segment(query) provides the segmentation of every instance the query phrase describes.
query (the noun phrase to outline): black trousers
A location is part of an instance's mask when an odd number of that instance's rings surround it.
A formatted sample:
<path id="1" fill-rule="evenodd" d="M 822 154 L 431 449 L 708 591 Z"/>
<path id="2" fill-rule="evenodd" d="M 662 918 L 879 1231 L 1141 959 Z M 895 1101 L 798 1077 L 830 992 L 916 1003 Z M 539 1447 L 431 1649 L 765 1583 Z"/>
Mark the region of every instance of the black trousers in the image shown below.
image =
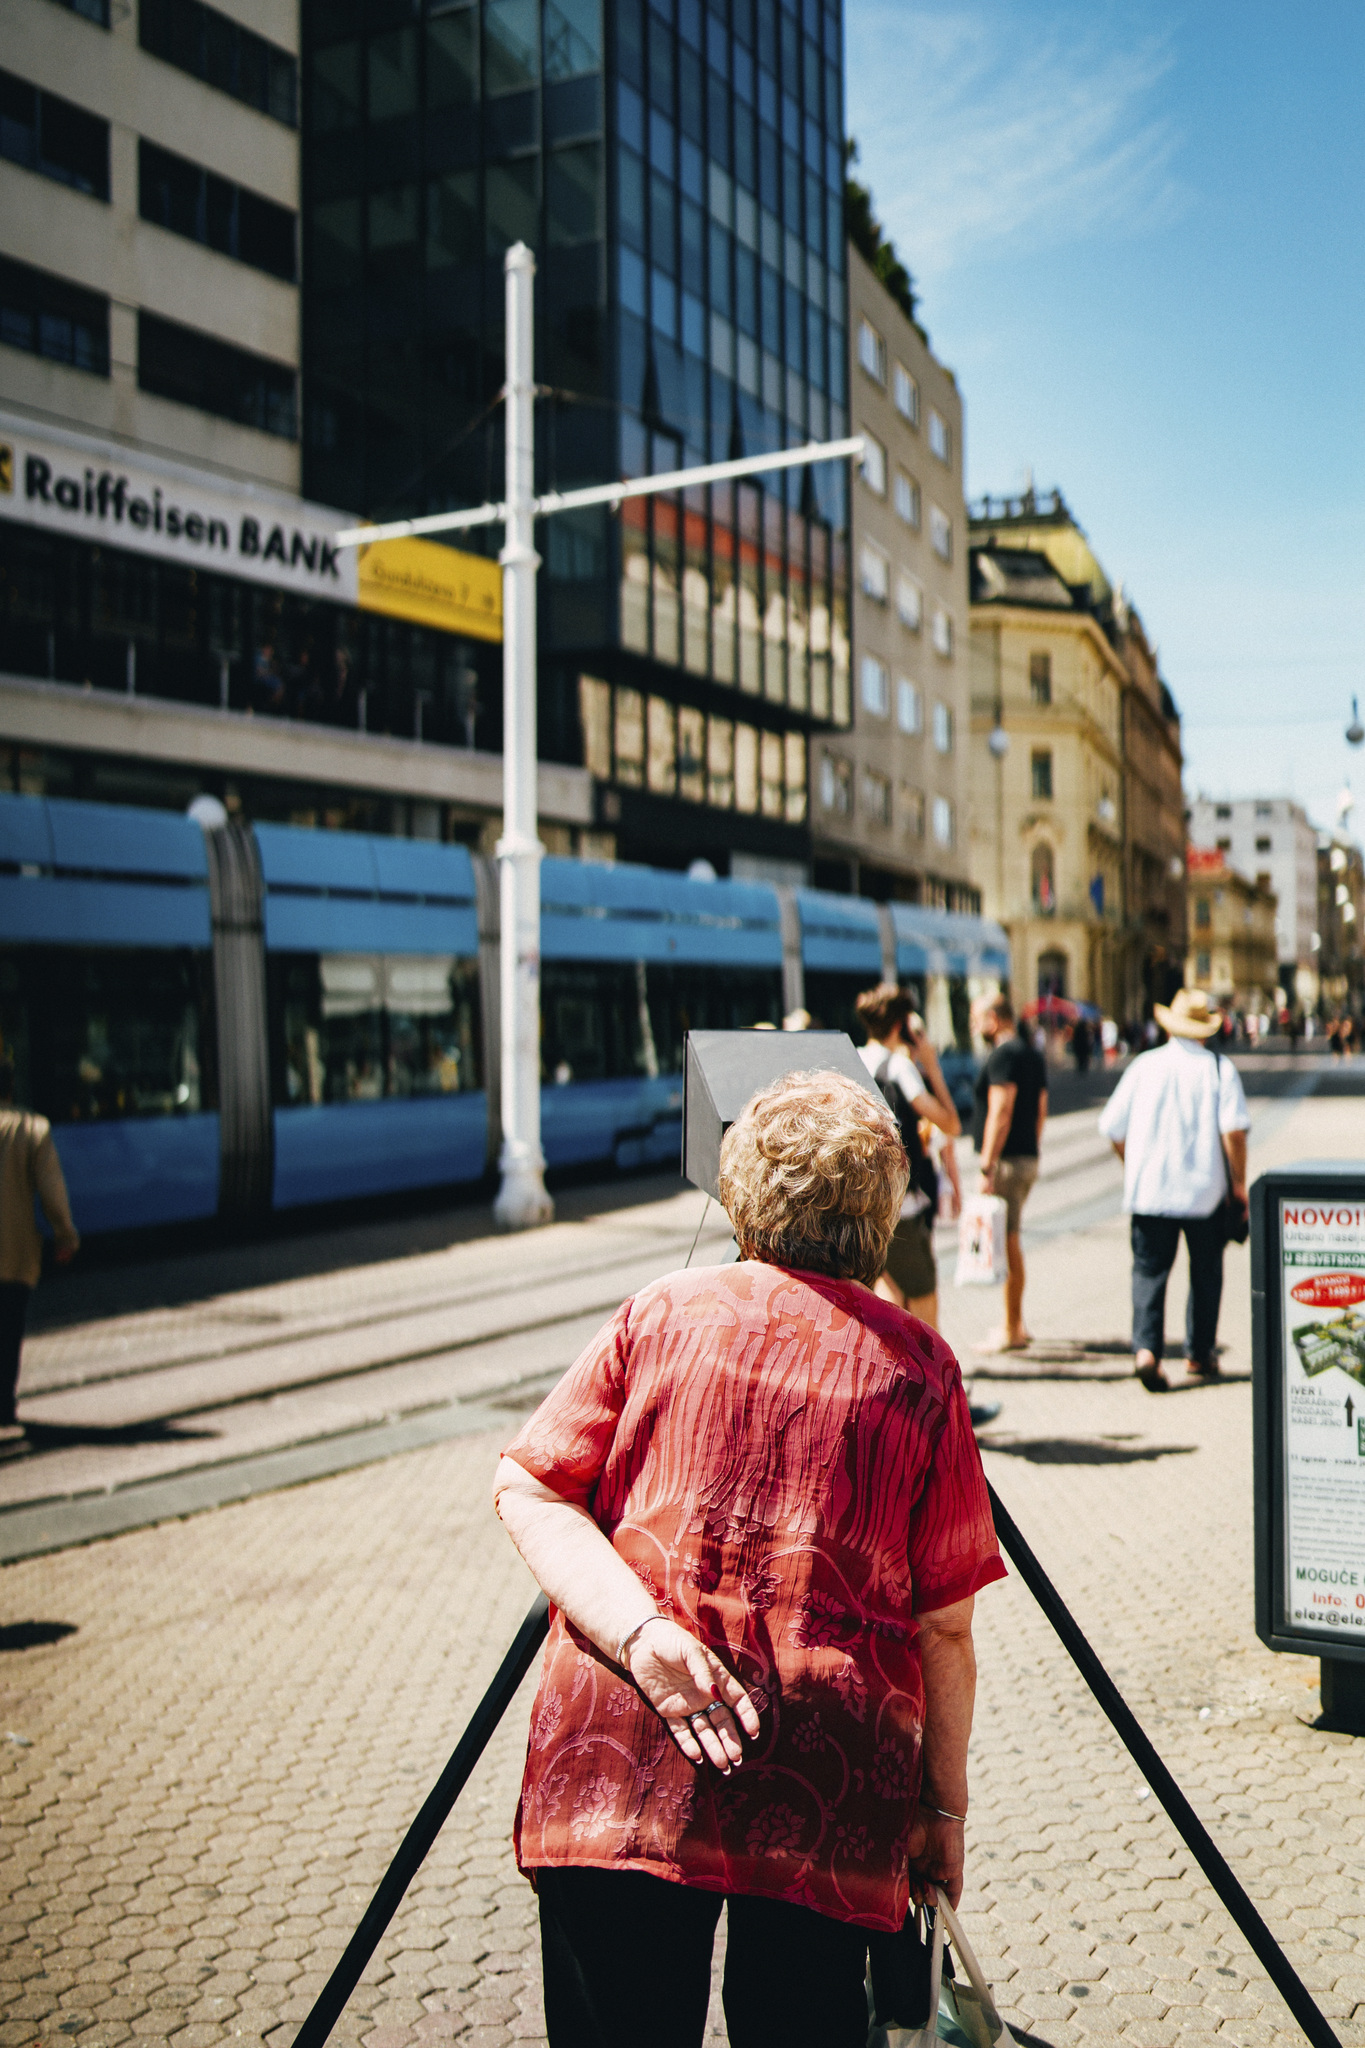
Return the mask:
<path id="1" fill-rule="evenodd" d="M 31 1288 L 20 1282 L 0 1282 L 0 1424 L 14 1423 L 16 1413 L 16 1399 L 25 1322 Z"/>
<path id="2" fill-rule="evenodd" d="M 729 1907 L 723 1997 L 730 2048 L 864 2048 L 869 2024 L 864 1983 L 868 1932 L 794 1904 L 704 1891 L 633 1871 L 557 1866 L 537 1871 L 547 2036 L 551 2048 L 701 2048 L 708 2008 L 714 1937 L 722 1905 Z"/>
<path id="3" fill-rule="evenodd" d="M 1131 1219 L 1133 1322 L 1133 1350 L 1150 1350 L 1159 1363 L 1163 1357 L 1165 1300 L 1167 1283 L 1183 1230 L 1188 1248 L 1190 1285 L 1187 1307 L 1187 1357 L 1202 1367 L 1214 1362 L 1223 1277 L 1224 1234 L 1221 1218 L 1216 1211 L 1211 1217 L 1193 1218 L 1133 1214 Z"/>

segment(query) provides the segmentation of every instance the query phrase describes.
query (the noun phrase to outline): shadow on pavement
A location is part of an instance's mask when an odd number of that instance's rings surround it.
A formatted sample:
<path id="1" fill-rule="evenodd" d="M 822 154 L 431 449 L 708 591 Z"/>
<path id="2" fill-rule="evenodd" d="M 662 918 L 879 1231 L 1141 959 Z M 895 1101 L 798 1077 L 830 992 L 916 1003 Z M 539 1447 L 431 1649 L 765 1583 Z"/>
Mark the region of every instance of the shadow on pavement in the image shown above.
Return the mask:
<path id="1" fill-rule="evenodd" d="M 181 1307 L 217 1296 L 433 1252 L 500 1234 L 491 1216 L 489 1191 L 482 1189 L 455 1196 L 443 1191 L 275 1215 L 263 1222 L 260 1236 L 223 1241 L 210 1226 L 190 1232 L 138 1233 L 136 1237 L 96 1240 L 83 1248 L 75 1267 L 48 1272 L 32 1301 L 27 1324 L 31 1334 L 151 1309 Z M 644 1206 L 674 1196 L 688 1186 L 677 1173 L 651 1173 L 585 1184 L 581 1179 L 554 1187 L 557 1220 L 570 1222 Z"/>
<path id="2" fill-rule="evenodd" d="M 0 1652 L 17 1651 L 54 1644 L 78 1632 L 78 1625 L 59 1621 L 27 1620 L 0 1625 Z"/>
<path id="3" fill-rule="evenodd" d="M 980 1439 L 982 1449 L 1020 1458 L 1035 1464 L 1068 1465 L 1124 1465 L 1156 1461 L 1167 1456 L 1192 1454 L 1197 1446 L 1150 1446 L 1131 1449 L 1117 1443 L 1057 1437 L 1033 1439 L 1010 1443 L 996 1442 L 986 1438 Z"/>
<path id="4" fill-rule="evenodd" d="M 28 1452 L 38 1453 L 84 1446 L 107 1446 L 189 1442 L 215 1439 L 222 1433 L 218 1430 L 186 1427 L 173 1422 L 153 1419 L 142 1423 L 103 1427 L 94 1425 L 66 1425 L 29 1422 L 25 1425 Z"/>

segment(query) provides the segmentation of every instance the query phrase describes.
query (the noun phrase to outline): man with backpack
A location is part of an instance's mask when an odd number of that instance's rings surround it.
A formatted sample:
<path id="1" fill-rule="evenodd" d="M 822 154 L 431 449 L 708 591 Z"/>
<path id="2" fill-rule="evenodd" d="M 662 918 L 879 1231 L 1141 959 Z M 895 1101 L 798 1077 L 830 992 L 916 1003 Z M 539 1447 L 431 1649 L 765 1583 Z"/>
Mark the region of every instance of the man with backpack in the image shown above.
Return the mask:
<path id="1" fill-rule="evenodd" d="M 1137 1057 L 1126 1071 L 1100 1117 L 1099 1128 L 1125 1165 L 1124 1206 L 1131 1218 L 1134 1371 L 1151 1393 L 1169 1390 L 1162 1369 L 1166 1286 L 1183 1231 L 1188 1249 L 1187 1368 L 1192 1378 L 1208 1380 L 1218 1377 L 1217 1335 L 1226 1242 L 1245 1240 L 1247 1135 L 1250 1119 L 1240 1077 L 1232 1062 L 1213 1048 L 1224 1021 L 1203 990 L 1181 988 L 1168 1005 L 1154 1004 L 1155 1021 L 1168 1033 L 1168 1044 Z"/>
<path id="2" fill-rule="evenodd" d="M 922 1118 L 952 1139 L 961 1131 L 960 1119 L 947 1088 L 934 1048 L 915 1019 L 913 997 L 892 983 L 884 983 L 858 996 L 856 1008 L 869 1040 L 859 1054 L 897 1118 L 910 1164 L 910 1181 L 876 1292 L 937 1329 L 938 1325 L 937 1268 L 932 1236 L 938 1201 L 937 1172 L 920 1133 Z"/>

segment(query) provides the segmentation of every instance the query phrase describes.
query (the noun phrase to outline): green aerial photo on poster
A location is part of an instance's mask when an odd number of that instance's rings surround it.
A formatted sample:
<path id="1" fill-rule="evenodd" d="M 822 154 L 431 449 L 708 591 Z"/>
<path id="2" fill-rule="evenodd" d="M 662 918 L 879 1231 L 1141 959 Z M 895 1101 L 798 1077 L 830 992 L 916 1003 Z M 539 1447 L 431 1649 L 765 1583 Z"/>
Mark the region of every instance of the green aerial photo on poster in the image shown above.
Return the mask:
<path id="1" fill-rule="evenodd" d="M 1348 1310 L 1328 1321 L 1307 1322 L 1293 1330 L 1293 1340 L 1306 1374 L 1315 1376 L 1336 1365 L 1365 1384 L 1365 1316 L 1354 1310 Z"/>

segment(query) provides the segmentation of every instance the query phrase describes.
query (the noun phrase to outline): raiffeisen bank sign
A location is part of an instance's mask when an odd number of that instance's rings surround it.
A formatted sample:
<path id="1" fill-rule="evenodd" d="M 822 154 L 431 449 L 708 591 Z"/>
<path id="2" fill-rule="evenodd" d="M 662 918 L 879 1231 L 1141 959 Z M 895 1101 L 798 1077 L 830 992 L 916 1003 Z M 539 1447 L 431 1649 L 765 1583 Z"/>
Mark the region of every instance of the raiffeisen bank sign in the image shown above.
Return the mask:
<path id="1" fill-rule="evenodd" d="M 359 595 L 356 551 L 336 549 L 332 536 L 355 521 L 344 513 L 150 460 L 131 460 L 117 447 L 54 431 L 36 431 L 17 417 L 0 414 L 0 516 L 67 535 L 320 598 L 355 604 Z"/>

